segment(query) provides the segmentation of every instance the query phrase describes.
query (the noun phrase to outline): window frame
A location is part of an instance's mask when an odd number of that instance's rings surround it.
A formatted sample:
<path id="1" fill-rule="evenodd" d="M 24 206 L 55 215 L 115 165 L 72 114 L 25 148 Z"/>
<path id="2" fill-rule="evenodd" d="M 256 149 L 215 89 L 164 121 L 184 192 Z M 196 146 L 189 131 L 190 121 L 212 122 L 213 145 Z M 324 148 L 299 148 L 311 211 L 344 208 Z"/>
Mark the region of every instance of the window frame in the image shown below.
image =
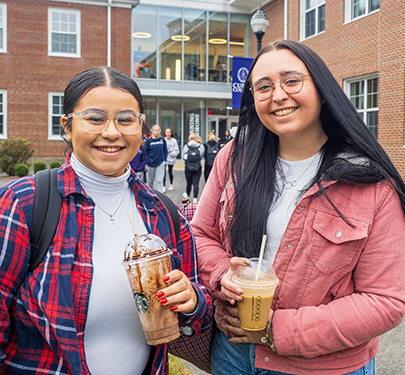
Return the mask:
<path id="1" fill-rule="evenodd" d="M 361 110 L 356 109 L 359 114 L 360 114 L 363 121 L 373 134 L 374 135 L 373 131 L 372 131 L 367 123 L 367 114 L 371 112 L 377 112 L 377 119 L 379 114 L 379 105 L 377 107 L 372 107 L 368 108 L 368 92 L 367 81 L 373 79 L 378 79 L 378 85 L 379 85 L 379 73 L 374 73 L 369 75 L 359 76 L 344 80 L 343 85 L 344 91 L 351 101 L 350 94 L 350 88 L 352 83 L 364 82 L 364 108 Z M 376 139 L 378 139 L 379 124 L 377 122 L 377 135 Z M 379 86 L 378 86 L 377 99 L 379 104 Z"/>
<path id="2" fill-rule="evenodd" d="M 57 135 L 52 133 L 53 122 L 52 121 L 53 117 L 58 116 L 59 118 L 64 114 L 62 113 L 58 114 L 54 114 L 53 111 L 53 97 L 58 96 L 62 98 L 62 102 L 61 102 L 63 105 L 63 101 L 64 93 L 62 92 L 53 92 L 53 91 L 48 93 L 48 140 L 58 140 L 58 141 L 62 140 L 61 136 L 62 135 L 58 134 Z M 61 113 L 62 111 L 62 106 L 61 108 Z"/>
<path id="3" fill-rule="evenodd" d="M 319 13 L 319 8 L 323 5 L 325 10 L 326 8 L 326 0 L 324 0 L 322 4 L 318 4 L 314 7 L 310 9 L 312 10 L 315 9 L 315 18 L 316 24 L 315 29 L 315 33 L 307 37 L 306 36 L 306 15 L 308 11 L 304 8 L 306 8 L 306 0 L 300 0 L 300 41 L 312 38 L 325 32 L 326 26 L 325 24 L 325 28 L 322 31 L 318 32 L 319 26 L 319 21 L 318 17 Z"/>
<path id="4" fill-rule="evenodd" d="M 362 15 L 354 18 L 353 15 L 353 11 L 354 3 L 353 5 L 354 0 L 345 0 L 345 24 L 354 21 L 358 20 L 380 11 L 380 6 L 379 8 L 370 12 L 369 9 L 369 1 L 371 0 L 366 0 L 366 10 L 365 14 Z M 381 0 L 380 1 L 380 5 L 381 7 Z"/>
<path id="5" fill-rule="evenodd" d="M 0 112 L 3 116 L 3 133 L 0 133 L 0 139 L 7 139 L 7 90 L 4 89 L 0 89 L 0 94 L 4 95 L 3 96 L 3 112 Z"/>
<path id="6" fill-rule="evenodd" d="M 0 47 L 0 53 L 7 53 L 7 4 L 3 3 L 0 3 L 0 8 L 2 9 L 3 21 L 3 27 L 2 25 L 3 33 L 3 47 Z"/>
<path id="7" fill-rule="evenodd" d="M 57 57 L 77 58 L 81 58 L 81 12 L 80 10 L 60 8 L 55 8 L 49 7 L 48 10 L 48 56 Z M 52 16 L 55 12 L 71 14 L 75 14 L 76 16 L 76 47 L 76 53 L 60 52 L 53 52 L 52 49 Z M 64 33 L 67 34 L 71 35 L 71 33 Z"/>

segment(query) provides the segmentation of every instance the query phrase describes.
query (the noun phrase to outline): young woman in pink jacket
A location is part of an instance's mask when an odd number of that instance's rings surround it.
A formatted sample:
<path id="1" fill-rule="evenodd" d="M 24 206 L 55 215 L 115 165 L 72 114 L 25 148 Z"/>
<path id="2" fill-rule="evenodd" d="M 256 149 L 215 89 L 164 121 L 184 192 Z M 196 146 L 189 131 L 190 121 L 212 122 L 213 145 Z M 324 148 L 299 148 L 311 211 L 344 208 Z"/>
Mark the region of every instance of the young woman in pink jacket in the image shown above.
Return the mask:
<path id="1" fill-rule="evenodd" d="M 403 243 L 405 228 L 405 187 L 399 174 L 384 151 L 362 121 L 354 107 L 319 56 L 302 44 L 290 41 L 278 41 L 263 48 L 254 60 L 243 90 L 238 130 L 235 138 L 218 155 L 192 223 L 197 245 L 202 280 L 212 295 L 216 309 L 215 317 L 218 327 L 212 349 L 212 374 L 294 374 L 311 375 L 374 374 L 380 335 L 401 323 L 405 312 L 405 253 Z M 230 280 L 236 268 L 249 258 L 258 257 L 263 234 L 268 234 L 264 257 L 272 263 L 280 282 L 275 294 L 268 320 L 268 338 L 264 340 L 265 330 L 257 332 L 247 331 L 239 327 L 235 302 L 242 299 L 241 290 Z"/>

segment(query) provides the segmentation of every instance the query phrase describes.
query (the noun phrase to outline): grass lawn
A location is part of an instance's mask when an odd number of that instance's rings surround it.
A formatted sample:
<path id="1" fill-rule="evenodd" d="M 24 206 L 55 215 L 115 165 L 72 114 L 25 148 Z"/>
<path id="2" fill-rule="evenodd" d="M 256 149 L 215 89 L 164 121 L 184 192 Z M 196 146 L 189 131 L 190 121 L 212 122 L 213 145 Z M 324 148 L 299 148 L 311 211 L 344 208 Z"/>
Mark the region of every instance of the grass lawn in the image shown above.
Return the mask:
<path id="1" fill-rule="evenodd" d="M 193 375 L 193 373 L 187 368 L 182 360 L 176 357 L 169 354 L 169 375 Z"/>

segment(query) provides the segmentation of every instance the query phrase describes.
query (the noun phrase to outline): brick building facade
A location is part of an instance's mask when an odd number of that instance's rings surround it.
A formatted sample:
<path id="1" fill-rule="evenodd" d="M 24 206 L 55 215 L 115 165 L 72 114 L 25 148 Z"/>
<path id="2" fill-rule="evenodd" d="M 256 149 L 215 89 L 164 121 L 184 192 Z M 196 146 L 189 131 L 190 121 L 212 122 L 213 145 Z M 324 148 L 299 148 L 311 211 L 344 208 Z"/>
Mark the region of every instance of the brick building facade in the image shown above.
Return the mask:
<path id="1" fill-rule="evenodd" d="M 364 97 L 366 107 L 369 101 L 373 101 L 372 108 L 371 125 L 378 136 L 378 140 L 402 175 L 405 178 L 405 68 L 404 56 L 405 48 L 405 3 L 400 0 L 392 0 L 378 1 L 328 0 L 322 1 L 288 0 L 287 39 L 299 41 L 316 51 L 326 63 L 337 81 L 349 96 L 356 102 L 356 87 L 351 88 L 355 90 L 350 95 L 350 84 L 371 79 L 377 84 L 377 92 Z M 269 20 L 269 26 L 263 40 L 263 46 L 272 40 L 285 38 L 284 31 L 284 12 L 285 0 L 273 0 L 262 7 Z M 309 30 L 310 37 L 305 35 L 305 27 L 311 28 L 308 21 L 315 20 L 315 32 L 311 35 L 314 30 Z M 362 5 L 366 8 L 353 9 L 353 3 Z M 308 3 L 318 3 L 312 7 L 305 8 Z M 314 17 L 304 16 L 314 10 Z M 320 22 L 320 16 L 325 16 Z M 366 124 L 368 119 L 365 115 Z M 317 28 L 321 24 L 322 28 Z"/>
<path id="2" fill-rule="evenodd" d="M 62 93 L 71 78 L 82 70 L 95 66 L 107 66 L 107 22 L 108 14 L 106 6 L 97 6 L 86 4 L 36 0 L 0 0 L 0 6 L 6 4 L 3 8 L 3 23 L 7 20 L 7 53 L 0 53 L 0 94 L 2 90 L 7 96 L 7 124 L 6 133 L 0 139 L 16 137 L 25 138 L 30 141 L 35 151 L 33 159 L 48 161 L 64 159 L 65 142 L 58 137 L 50 140 L 49 131 L 50 104 L 48 99 L 50 92 Z M 50 8 L 79 11 L 81 19 L 81 31 L 80 46 L 79 57 L 69 58 L 48 55 L 48 12 Z M 111 66 L 116 68 L 130 75 L 130 42 L 131 10 L 130 1 L 122 1 L 120 6 L 111 7 L 111 22 L 114 26 L 111 31 Z"/>

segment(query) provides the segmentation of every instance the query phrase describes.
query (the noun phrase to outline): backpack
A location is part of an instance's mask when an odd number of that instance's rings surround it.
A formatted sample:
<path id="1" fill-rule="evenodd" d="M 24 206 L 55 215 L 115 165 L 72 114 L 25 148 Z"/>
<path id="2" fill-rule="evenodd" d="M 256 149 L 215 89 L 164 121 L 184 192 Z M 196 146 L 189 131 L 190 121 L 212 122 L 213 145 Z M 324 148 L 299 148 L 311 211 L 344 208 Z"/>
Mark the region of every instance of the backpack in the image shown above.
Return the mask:
<path id="1" fill-rule="evenodd" d="M 199 150 L 199 146 L 193 145 L 192 146 L 188 146 L 188 149 L 186 153 L 187 157 L 185 160 L 185 168 L 190 171 L 194 172 L 198 171 L 201 167 L 201 162 L 200 164 L 201 156 Z"/>
<path id="2" fill-rule="evenodd" d="M 206 144 L 207 148 L 205 156 L 205 161 L 206 165 L 211 166 L 213 166 L 215 158 L 220 149 L 219 146 L 218 142 L 216 142 L 215 146 L 211 147 L 210 146 L 208 143 Z"/>
<path id="3" fill-rule="evenodd" d="M 35 174 L 35 190 L 33 214 L 30 236 L 31 242 L 31 254 L 28 271 L 31 272 L 36 269 L 43 260 L 55 235 L 59 220 L 62 204 L 62 198 L 57 190 L 57 177 L 58 167 L 51 170 L 44 170 L 40 171 Z M 163 193 L 153 190 L 155 194 L 159 197 L 166 207 L 172 219 L 175 234 L 176 244 L 180 236 L 180 220 L 177 208 L 171 199 Z"/>

